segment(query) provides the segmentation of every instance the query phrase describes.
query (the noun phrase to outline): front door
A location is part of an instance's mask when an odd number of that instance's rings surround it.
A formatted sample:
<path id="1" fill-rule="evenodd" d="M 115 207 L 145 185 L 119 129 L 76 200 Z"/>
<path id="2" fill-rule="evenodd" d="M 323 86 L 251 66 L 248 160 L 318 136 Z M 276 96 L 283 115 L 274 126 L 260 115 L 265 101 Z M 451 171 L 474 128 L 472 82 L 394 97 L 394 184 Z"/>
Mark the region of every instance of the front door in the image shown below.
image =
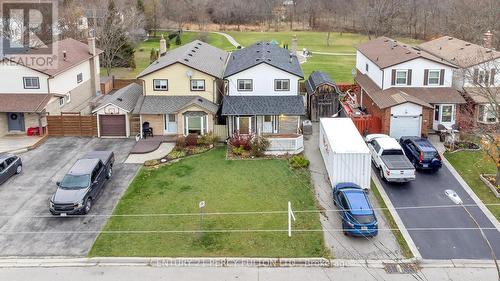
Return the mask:
<path id="1" fill-rule="evenodd" d="M 237 128 L 240 134 L 250 134 L 251 130 L 251 117 L 237 117 L 237 122 L 238 128 Z"/>
<path id="2" fill-rule="evenodd" d="M 7 113 L 8 125 L 8 130 L 11 131 L 25 131 L 24 118 L 24 114 L 22 113 Z"/>
<path id="3" fill-rule="evenodd" d="M 454 104 L 437 104 L 434 108 L 434 117 L 433 128 L 434 130 L 438 130 L 438 125 L 441 124 L 447 128 L 451 128 L 451 126 L 455 124 L 455 112 L 456 112 Z"/>
<path id="4" fill-rule="evenodd" d="M 168 134 L 176 134 L 177 132 L 177 126 L 176 115 L 174 114 L 166 114 L 165 117 L 165 132 Z"/>
<path id="5" fill-rule="evenodd" d="M 263 133 L 271 134 L 274 133 L 273 127 L 274 127 L 273 125 L 275 117 L 275 116 L 266 115 L 265 117 L 264 115 L 263 129 Z"/>

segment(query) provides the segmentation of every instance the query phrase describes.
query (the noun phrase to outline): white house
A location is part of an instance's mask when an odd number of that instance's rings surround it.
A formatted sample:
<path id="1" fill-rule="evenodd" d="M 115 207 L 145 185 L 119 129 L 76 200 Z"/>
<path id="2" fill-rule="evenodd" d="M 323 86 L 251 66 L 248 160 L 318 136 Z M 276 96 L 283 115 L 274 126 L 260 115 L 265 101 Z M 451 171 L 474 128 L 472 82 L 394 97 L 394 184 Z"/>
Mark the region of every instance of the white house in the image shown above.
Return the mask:
<path id="1" fill-rule="evenodd" d="M 87 45 L 73 39 L 66 39 L 52 43 L 55 57 L 38 54 L 36 49 L 31 50 L 21 56 L 6 56 L 0 59 L 0 122 L 0 136 L 12 133 L 24 132 L 31 127 L 46 127 L 46 115 L 50 114 L 54 115 L 63 112 L 78 112 L 82 114 L 91 114 L 90 101 L 95 96 L 99 88 L 99 56 L 100 50 L 96 49 L 94 39 L 90 38 Z"/>
<path id="2" fill-rule="evenodd" d="M 459 92 L 452 87 L 453 72 L 456 67 L 452 64 L 419 49 L 386 37 L 381 37 L 357 46 L 356 59 L 357 74 L 355 80 L 361 89 L 357 100 L 369 113 L 381 119 L 382 133 L 389 134 L 394 137 L 399 137 L 405 135 L 427 135 L 429 129 L 437 130 L 439 124 L 449 127 L 455 125 L 457 118 L 457 104 L 465 103 Z"/>
<path id="3" fill-rule="evenodd" d="M 463 93 L 473 110 L 472 121 L 483 124 L 493 124 L 498 123 L 498 116 L 493 108 L 494 104 L 500 102 L 500 76 L 496 73 L 500 67 L 500 52 L 493 50 L 488 44 L 491 40 L 492 33 L 488 32 L 484 34 L 486 46 L 482 46 L 468 42 L 449 36 L 445 36 L 420 44 L 418 47 L 456 66 L 453 76 L 452 86 Z M 491 99 L 496 93 L 496 100 Z"/>
<path id="4" fill-rule="evenodd" d="M 226 82 L 226 94 L 223 99 L 222 115 L 227 117 L 229 135 L 238 134 L 266 135 L 271 141 L 271 149 L 295 152 L 303 149 L 302 138 L 300 131 L 300 116 L 305 115 L 304 99 L 298 92 L 299 82 L 303 77 L 303 72 L 296 56 L 291 54 L 288 50 L 268 42 L 260 42 L 246 48 L 235 51 L 229 57 L 224 74 L 224 78 Z"/>

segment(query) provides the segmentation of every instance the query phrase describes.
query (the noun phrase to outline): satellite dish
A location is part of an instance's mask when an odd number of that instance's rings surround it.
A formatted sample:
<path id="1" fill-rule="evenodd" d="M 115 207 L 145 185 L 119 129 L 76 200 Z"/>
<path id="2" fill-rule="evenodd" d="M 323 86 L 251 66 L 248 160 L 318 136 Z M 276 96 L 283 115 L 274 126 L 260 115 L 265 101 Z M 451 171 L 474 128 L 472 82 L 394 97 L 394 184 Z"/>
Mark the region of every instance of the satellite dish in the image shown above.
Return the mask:
<path id="1" fill-rule="evenodd" d="M 186 73 L 187 77 L 190 77 L 191 78 L 193 74 L 191 70 L 188 70 Z"/>

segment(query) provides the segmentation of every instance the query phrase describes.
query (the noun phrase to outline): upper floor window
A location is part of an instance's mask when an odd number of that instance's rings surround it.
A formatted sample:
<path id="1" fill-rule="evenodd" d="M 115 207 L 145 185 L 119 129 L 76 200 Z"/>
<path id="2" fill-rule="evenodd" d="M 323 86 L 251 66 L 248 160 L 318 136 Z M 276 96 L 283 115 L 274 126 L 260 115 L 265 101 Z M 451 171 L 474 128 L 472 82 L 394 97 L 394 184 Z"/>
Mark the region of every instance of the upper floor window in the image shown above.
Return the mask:
<path id="1" fill-rule="evenodd" d="M 494 85 L 495 83 L 495 79 L 496 69 L 487 70 L 485 69 L 476 69 L 474 70 L 473 83 L 475 84 L 488 85 Z"/>
<path id="2" fill-rule="evenodd" d="M 168 80 L 166 79 L 154 79 L 153 82 L 153 90 L 158 91 L 168 91 Z"/>
<path id="3" fill-rule="evenodd" d="M 275 83 L 275 91 L 289 91 L 290 89 L 290 80 L 288 79 L 276 79 L 274 83 Z"/>
<path id="4" fill-rule="evenodd" d="M 195 79 L 191 80 L 191 90 L 194 91 L 204 91 L 205 89 L 205 80 L 201 79 Z"/>
<path id="5" fill-rule="evenodd" d="M 428 73 L 428 79 L 427 81 L 428 85 L 439 85 L 440 83 L 440 75 L 441 71 L 439 70 L 429 70 Z"/>
<path id="6" fill-rule="evenodd" d="M 397 85 L 406 85 L 408 81 L 407 82 L 408 76 L 408 71 L 406 70 L 396 70 L 396 74 L 395 83 Z"/>
<path id="7" fill-rule="evenodd" d="M 84 74 L 80 73 L 78 74 L 77 75 L 77 83 L 81 83 L 83 80 L 83 75 Z"/>
<path id="8" fill-rule="evenodd" d="M 65 98 L 64 97 L 60 97 L 59 100 L 59 106 L 62 107 L 63 106 L 65 102 Z"/>
<path id="9" fill-rule="evenodd" d="M 479 122 L 488 123 L 495 123 L 498 121 L 497 112 L 492 104 L 479 104 L 478 107 L 478 120 Z"/>
<path id="10" fill-rule="evenodd" d="M 23 82 L 25 90 L 26 89 L 39 89 L 40 87 L 39 78 L 37 77 L 23 77 Z"/>
<path id="11" fill-rule="evenodd" d="M 237 81 L 237 85 L 238 91 L 252 91 L 253 89 L 253 81 L 250 79 L 238 79 Z"/>

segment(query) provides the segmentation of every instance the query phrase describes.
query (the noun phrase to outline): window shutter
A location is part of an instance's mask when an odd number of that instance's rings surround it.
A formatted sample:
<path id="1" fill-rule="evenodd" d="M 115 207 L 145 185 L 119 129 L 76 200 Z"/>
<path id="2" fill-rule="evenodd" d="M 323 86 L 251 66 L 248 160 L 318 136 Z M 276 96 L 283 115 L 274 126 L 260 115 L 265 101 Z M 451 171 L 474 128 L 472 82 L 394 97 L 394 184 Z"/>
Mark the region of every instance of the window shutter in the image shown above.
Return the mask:
<path id="1" fill-rule="evenodd" d="M 495 81 L 495 79 L 496 69 L 491 69 L 490 80 L 490 85 L 494 85 Z"/>
<path id="2" fill-rule="evenodd" d="M 407 85 L 411 85 L 412 79 L 412 71 L 410 68 L 407 73 Z"/>
<path id="3" fill-rule="evenodd" d="M 474 69 L 473 78 L 473 83 L 475 84 L 479 83 L 478 82 L 479 69 Z"/>
<path id="4" fill-rule="evenodd" d="M 444 85 L 444 77 L 445 71 L 446 70 L 442 69 L 440 71 L 440 79 L 439 83 L 440 85 Z"/>
<path id="5" fill-rule="evenodd" d="M 424 79 L 423 83 L 424 85 L 428 85 L 428 77 L 429 71 L 430 70 L 426 69 L 424 71 Z"/>
<path id="6" fill-rule="evenodd" d="M 394 69 L 392 70 L 391 85 L 395 85 L 396 75 L 396 70 Z"/>

